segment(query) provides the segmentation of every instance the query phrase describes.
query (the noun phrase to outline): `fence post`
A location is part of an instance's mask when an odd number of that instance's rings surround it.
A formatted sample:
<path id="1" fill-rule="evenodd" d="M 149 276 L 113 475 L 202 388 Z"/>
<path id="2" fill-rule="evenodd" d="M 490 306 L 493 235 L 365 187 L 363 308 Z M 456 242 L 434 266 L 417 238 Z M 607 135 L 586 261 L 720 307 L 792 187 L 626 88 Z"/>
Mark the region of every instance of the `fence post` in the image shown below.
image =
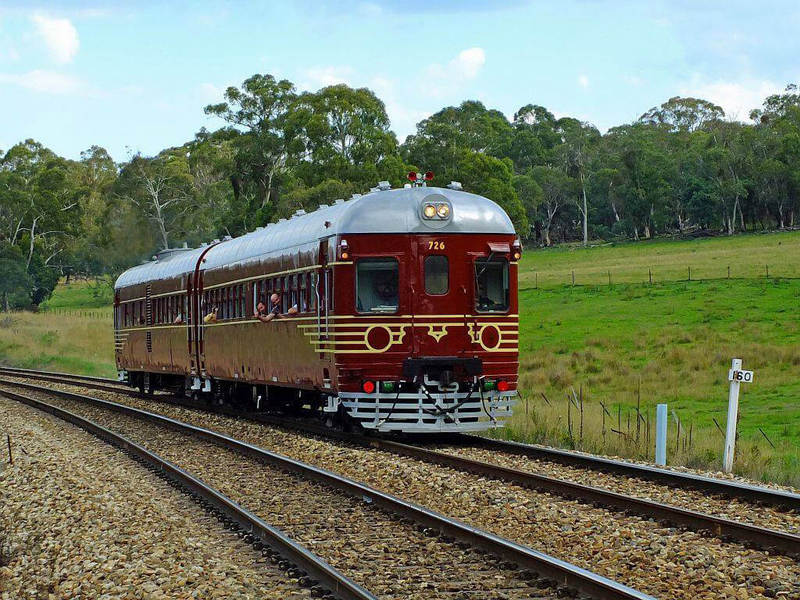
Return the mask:
<path id="1" fill-rule="evenodd" d="M 692 267 L 688 266 L 688 281 L 691 281 L 691 268 Z"/>
<path id="2" fill-rule="evenodd" d="M 736 428 L 738 417 L 738 404 L 740 387 L 740 383 L 735 377 L 731 377 L 727 418 L 723 464 L 723 471 L 729 474 L 732 470 L 733 464 L 736 434 Z M 742 360 L 734 358 L 731 365 L 731 371 L 735 372 L 740 370 L 742 365 Z"/>
<path id="3" fill-rule="evenodd" d="M 575 273 L 573 269 L 572 271 L 572 286 L 576 285 L 575 284 Z"/>
<path id="4" fill-rule="evenodd" d="M 657 404 L 656 425 L 655 464 L 662 466 L 666 466 L 666 452 L 667 430 L 668 415 L 667 410 L 667 404 Z"/>
<path id="5" fill-rule="evenodd" d="M 649 282 L 652 286 L 652 272 L 651 268 L 648 268 L 649 280 Z"/>

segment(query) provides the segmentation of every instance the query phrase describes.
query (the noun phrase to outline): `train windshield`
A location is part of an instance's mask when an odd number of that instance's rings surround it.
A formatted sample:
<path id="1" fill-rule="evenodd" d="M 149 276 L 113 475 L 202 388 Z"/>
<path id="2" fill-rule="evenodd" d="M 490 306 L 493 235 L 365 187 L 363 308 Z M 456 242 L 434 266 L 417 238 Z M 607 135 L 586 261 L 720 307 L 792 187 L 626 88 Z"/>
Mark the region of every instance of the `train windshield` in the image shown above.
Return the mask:
<path id="1" fill-rule="evenodd" d="M 357 309 L 358 313 L 387 313 L 396 312 L 398 308 L 398 274 L 399 270 L 397 258 L 375 258 L 361 259 L 357 262 L 356 279 Z"/>
<path id="2" fill-rule="evenodd" d="M 480 258 L 475 260 L 476 311 L 481 312 L 506 312 L 509 307 L 509 272 L 508 261 L 504 258 L 493 258 L 490 254 L 489 258 Z"/>

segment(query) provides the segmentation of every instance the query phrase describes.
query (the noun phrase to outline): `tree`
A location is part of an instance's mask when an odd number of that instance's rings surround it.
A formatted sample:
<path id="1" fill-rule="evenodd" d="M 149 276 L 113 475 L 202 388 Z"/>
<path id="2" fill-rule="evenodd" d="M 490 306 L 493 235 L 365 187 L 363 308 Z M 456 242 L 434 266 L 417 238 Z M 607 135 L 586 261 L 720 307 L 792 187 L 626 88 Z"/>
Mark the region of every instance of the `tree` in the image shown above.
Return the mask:
<path id="1" fill-rule="evenodd" d="M 138 208 L 142 217 L 156 225 L 161 249 L 169 249 L 171 239 L 175 240 L 186 232 L 184 217 L 196 206 L 191 192 L 192 180 L 185 154 L 166 152 L 153 158 L 146 158 L 139 155 L 134 156 L 123 168 L 116 186 L 116 194 L 123 201 L 130 202 Z"/>
<path id="2" fill-rule="evenodd" d="M 502 160 L 479 152 L 462 151 L 457 167 L 458 176 L 464 187 L 473 193 L 483 195 L 494 201 L 504 209 L 512 221 L 516 231 L 522 238 L 527 238 L 531 232 L 527 216 L 524 208 L 518 197 L 513 184 L 513 165 L 509 159 Z"/>
<path id="3" fill-rule="evenodd" d="M 721 107 L 703 99 L 675 96 L 657 107 L 653 107 L 640 117 L 639 122 L 653 124 L 664 125 L 674 132 L 692 132 L 702 128 L 715 121 L 721 120 L 726 115 Z"/>
<path id="4" fill-rule="evenodd" d="M 583 245 L 588 246 L 588 220 L 589 208 L 587 196 L 587 188 L 588 180 L 591 176 L 590 164 L 600 139 L 600 133 L 593 125 L 569 118 L 565 118 L 558 121 L 558 129 L 561 134 L 563 142 L 560 148 L 561 160 L 567 174 L 577 180 L 580 195 L 574 199 L 582 219 L 582 227 Z"/>
<path id="5" fill-rule="evenodd" d="M 295 120 L 302 125 L 308 153 L 307 158 L 311 161 L 315 175 L 308 183 L 313 184 L 325 179 L 336 178 L 342 180 L 362 180 L 365 166 L 376 164 L 397 151 L 397 140 L 389 128 L 389 121 L 384 104 L 373 92 L 365 88 L 355 89 L 343 84 L 324 87 L 317 92 L 303 94 L 297 101 L 293 110 L 306 114 Z"/>
<path id="6" fill-rule="evenodd" d="M 7 311 L 13 308 L 20 308 L 30 304 L 33 284 L 27 270 L 24 258 L 19 248 L 11 245 L 7 242 L 0 242 L 0 309 Z"/>
<path id="7" fill-rule="evenodd" d="M 205 106 L 205 113 L 220 117 L 246 134 L 235 138 L 237 176 L 233 183 L 235 194 L 247 193 L 243 184 L 254 185 L 253 195 L 259 208 L 263 208 L 272 201 L 274 192 L 280 178 L 287 172 L 291 158 L 301 152 L 303 147 L 299 134 L 299 127 L 290 111 L 297 99 L 294 85 L 287 80 L 277 81 L 271 74 L 256 74 L 244 81 L 241 88 L 229 87 L 225 93 L 226 102 Z"/>
<path id="8" fill-rule="evenodd" d="M 487 110 L 483 104 L 477 101 L 466 101 L 457 107 L 447 107 L 417 124 L 417 134 L 408 137 L 402 149 L 404 159 L 408 162 L 418 165 L 425 170 L 431 170 L 446 180 L 458 180 L 456 172 L 464 150 L 502 157 L 507 155 L 512 137 L 511 125 L 503 113 L 497 110 Z"/>
<path id="9" fill-rule="evenodd" d="M 554 222 L 559 213 L 575 193 L 575 182 L 561 169 L 548 166 L 542 166 L 531 169 L 531 175 L 542 191 L 542 200 L 539 205 L 539 209 L 545 245 L 549 247 L 552 243 L 551 233 Z"/>

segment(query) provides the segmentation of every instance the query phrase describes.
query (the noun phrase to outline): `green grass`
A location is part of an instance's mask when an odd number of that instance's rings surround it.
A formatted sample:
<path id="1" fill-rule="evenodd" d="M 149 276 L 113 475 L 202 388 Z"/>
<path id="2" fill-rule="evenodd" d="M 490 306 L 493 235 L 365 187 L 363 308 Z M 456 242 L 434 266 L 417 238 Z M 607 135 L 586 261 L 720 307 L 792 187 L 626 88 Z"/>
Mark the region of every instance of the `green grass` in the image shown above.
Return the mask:
<path id="1" fill-rule="evenodd" d="M 743 358 L 744 368 L 755 370 L 755 383 L 742 386 L 737 471 L 751 477 L 800 485 L 800 279 L 774 279 L 776 275 L 800 277 L 800 232 L 684 241 L 666 241 L 591 248 L 562 248 L 528 252 L 520 268 L 520 386 L 529 403 L 526 417 L 524 402 L 517 410 L 509 432 L 515 438 L 643 458 L 652 457 L 652 449 L 641 432 L 639 444 L 609 430 L 617 427 L 618 409 L 622 410 L 622 431 L 627 435 L 627 414 L 631 413 L 635 432 L 637 394 L 640 398 L 642 414 L 654 415 L 654 404 L 665 402 L 681 419 L 685 435 L 671 451 L 670 463 L 719 468 L 723 440 L 712 419 L 725 427 L 730 359 Z M 573 405 L 573 435 L 568 435 L 566 395 L 584 388 L 584 442 L 579 441 L 577 413 Z M 602 401 L 613 416 L 606 418 L 606 437 L 602 437 Z M 750 278 L 727 280 L 727 263 L 732 265 L 732 274 Z M 652 265 L 655 284 L 647 284 L 647 265 Z M 691 283 L 686 280 L 686 263 L 693 264 Z M 770 264 L 770 279 L 765 278 L 764 264 Z M 687 430 L 691 426 L 693 440 L 689 449 Z M 573 268 L 578 286 L 570 285 Z M 670 417 L 672 436 L 678 428 Z M 608 269 L 612 272 L 612 286 L 608 286 Z M 761 430 L 777 448 L 770 447 Z M 710 279 L 694 281 L 701 274 Z"/>
<path id="2" fill-rule="evenodd" d="M 83 310 L 101 308 L 107 309 L 111 306 L 113 299 L 112 287 L 106 282 L 102 280 L 72 280 L 69 284 L 65 284 L 62 280 L 56 288 L 52 296 L 40 306 L 41 310 L 49 311 L 54 310 Z"/>
<path id="3" fill-rule="evenodd" d="M 770 277 L 800 278 L 800 231 L 764 234 L 747 234 L 728 237 L 705 238 L 687 241 L 659 240 L 610 244 L 587 248 L 571 245 L 528 251 L 524 254 L 520 267 L 520 288 L 571 285 L 574 270 L 576 285 L 608 285 L 608 276 L 610 271 L 612 283 L 649 283 L 651 273 L 654 283 L 688 279 L 690 266 L 692 280 L 728 278 L 728 266 L 731 278 L 765 278 L 768 269 Z"/>

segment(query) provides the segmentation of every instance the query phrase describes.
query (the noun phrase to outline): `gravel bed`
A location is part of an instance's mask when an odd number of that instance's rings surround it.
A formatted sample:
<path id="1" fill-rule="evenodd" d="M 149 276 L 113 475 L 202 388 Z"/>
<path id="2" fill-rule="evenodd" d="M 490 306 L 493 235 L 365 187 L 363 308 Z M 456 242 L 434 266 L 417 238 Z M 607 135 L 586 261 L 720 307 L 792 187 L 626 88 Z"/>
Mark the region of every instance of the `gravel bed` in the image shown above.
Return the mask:
<path id="1" fill-rule="evenodd" d="M 605 489 L 619 493 L 663 503 L 755 525 L 800 535 L 800 513 L 792 511 L 783 511 L 777 508 L 734 498 L 688 489 L 672 487 L 635 477 L 627 477 L 564 465 L 544 460 L 478 447 L 443 445 L 425 446 L 430 449 L 485 462 Z"/>
<path id="2" fill-rule="evenodd" d="M 221 526 L 195 503 L 126 455 L 76 427 L 11 400 L 0 398 L 0 432 L 12 435 L 14 466 L 7 465 L 5 447 L 0 476 L 0 598 L 4 600 L 73 598 L 132 599 L 242 598 L 297 599 L 310 597 L 311 592 L 275 565 L 265 563 L 261 555 Z"/>
<path id="3" fill-rule="evenodd" d="M 145 408 L 213 429 L 282 453 L 344 474 L 378 488 L 592 570 L 660 598 L 712 599 L 725 598 L 800 598 L 800 564 L 788 558 L 663 526 L 648 520 L 627 516 L 563 499 L 559 497 L 370 449 L 356 448 L 272 429 L 259 424 L 109 393 L 94 393 L 108 399 Z"/>
<path id="4" fill-rule="evenodd" d="M 77 402 L 29 391 L 25 393 L 85 416 L 128 437 L 192 472 L 317 554 L 380 598 L 418 600 L 443 597 L 461 599 L 562 598 L 564 591 L 511 564 L 455 542 L 451 542 L 350 496 L 306 480 L 217 446 L 160 426 Z"/>

